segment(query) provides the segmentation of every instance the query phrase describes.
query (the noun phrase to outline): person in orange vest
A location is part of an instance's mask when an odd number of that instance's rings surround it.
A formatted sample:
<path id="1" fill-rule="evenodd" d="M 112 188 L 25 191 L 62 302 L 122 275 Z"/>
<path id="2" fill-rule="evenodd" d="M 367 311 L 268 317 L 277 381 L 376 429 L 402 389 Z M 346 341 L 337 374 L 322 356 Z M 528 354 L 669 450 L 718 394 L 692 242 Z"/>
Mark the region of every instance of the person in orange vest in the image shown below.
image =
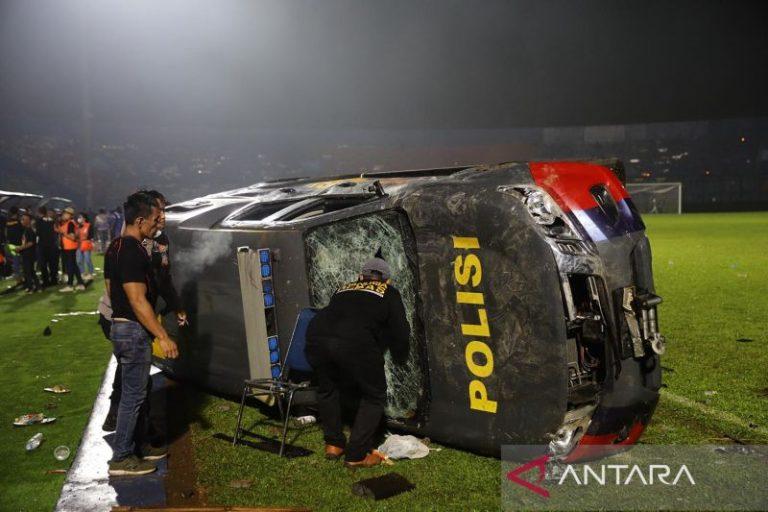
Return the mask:
<path id="1" fill-rule="evenodd" d="M 77 264 L 77 251 L 79 247 L 79 243 L 76 224 L 73 220 L 74 210 L 72 207 L 68 207 L 61 213 L 61 221 L 58 227 L 58 231 L 61 236 L 62 255 L 65 271 L 67 274 L 67 285 L 59 290 L 61 292 L 71 292 L 74 290 L 85 290 L 85 285 Z M 78 284 L 73 288 L 75 278 Z"/>
<path id="2" fill-rule="evenodd" d="M 78 269 L 80 273 L 85 281 L 91 281 L 94 277 L 94 268 L 91 255 L 94 248 L 93 237 L 93 229 L 86 214 L 82 212 L 77 218 L 77 237 L 79 244 L 76 256 Z"/>

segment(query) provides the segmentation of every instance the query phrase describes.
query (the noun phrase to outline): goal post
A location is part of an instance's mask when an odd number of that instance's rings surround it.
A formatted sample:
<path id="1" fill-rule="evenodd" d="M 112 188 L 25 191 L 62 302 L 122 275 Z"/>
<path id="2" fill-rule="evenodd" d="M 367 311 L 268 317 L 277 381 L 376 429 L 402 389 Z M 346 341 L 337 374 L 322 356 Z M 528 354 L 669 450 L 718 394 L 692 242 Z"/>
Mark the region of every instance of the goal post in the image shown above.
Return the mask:
<path id="1" fill-rule="evenodd" d="M 679 182 L 665 182 L 663 183 L 627 183 L 626 188 L 639 211 L 644 214 L 663 213 L 667 213 L 682 214 L 682 184 Z"/>

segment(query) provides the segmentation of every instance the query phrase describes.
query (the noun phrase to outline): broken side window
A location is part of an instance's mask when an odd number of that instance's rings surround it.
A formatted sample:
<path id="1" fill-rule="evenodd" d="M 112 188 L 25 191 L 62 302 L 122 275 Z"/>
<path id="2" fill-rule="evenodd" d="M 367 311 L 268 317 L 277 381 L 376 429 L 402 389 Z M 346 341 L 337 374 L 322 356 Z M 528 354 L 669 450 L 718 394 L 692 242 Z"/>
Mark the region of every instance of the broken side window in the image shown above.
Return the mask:
<path id="1" fill-rule="evenodd" d="M 356 280 L 361 265 L 381 248 L 383 257 L 391 267 L 393 285 L 400 291 L 411 328 L 411 348 L 407 363 L 401 366 L 393 364 L 389 355 L 385 355 L 385 371 L 388 385 L 387 394 L 387 415 L 391 418 L 413 418 L 417 413 L 420 398 L 425 395 L 425 374 L 422 355 L 423 337 L 417 306 L 418 285 L 415 242 L 406 215 L 396 211 L 384 211 L 331 223 L 312 229 L 306 236 L 305 240 L 309 270 L 310 306 L 318 308 L 326 306 L 334 292 L 343 284 Z"/>

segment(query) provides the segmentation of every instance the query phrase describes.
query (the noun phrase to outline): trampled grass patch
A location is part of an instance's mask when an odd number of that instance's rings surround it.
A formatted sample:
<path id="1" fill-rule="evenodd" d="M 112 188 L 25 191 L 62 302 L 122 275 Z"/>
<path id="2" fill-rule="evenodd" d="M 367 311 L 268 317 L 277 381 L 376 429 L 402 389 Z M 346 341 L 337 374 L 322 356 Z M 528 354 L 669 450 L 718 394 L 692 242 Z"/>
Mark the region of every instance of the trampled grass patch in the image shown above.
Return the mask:
<path id="1" fill-rule="evenodd" d="M 62 317 L 51 323 L 54 313 L 94 310 L 103 287 L 103 280 L 99 278 L 84 292 L 65 294 L 52 288 L 42 293 L 25 295 L 21 292 L 0 296 L 0 430 L 0 511 L 48 511 L 55 505 L 65 478 L 64 474 L 48 474 L 49 470 L 68 469 L 73 460 L 111 352 L 111 347 L 104 339 L 95 316 Z M 12 425 L 14 418 L 28 412 L 41 412 L 58 419 L 53 424 L 18 427 Z M 37 432 L 43 433 L 45 441 L 37 450 L 28 453 L 25 449 L 26 441 Z M 71 449 L 70 459 L 60 462 L 53 457 L 53 449 L 61 444 Z M 44 392 L 42 388 L 62 384 L 72 389 L 69 394 L 56 395 Z M 43 336 L 45 326 L 51 326 L 51 336 Z M 0 281 L 0 289 L 4 290 L 11 280 Z"/>

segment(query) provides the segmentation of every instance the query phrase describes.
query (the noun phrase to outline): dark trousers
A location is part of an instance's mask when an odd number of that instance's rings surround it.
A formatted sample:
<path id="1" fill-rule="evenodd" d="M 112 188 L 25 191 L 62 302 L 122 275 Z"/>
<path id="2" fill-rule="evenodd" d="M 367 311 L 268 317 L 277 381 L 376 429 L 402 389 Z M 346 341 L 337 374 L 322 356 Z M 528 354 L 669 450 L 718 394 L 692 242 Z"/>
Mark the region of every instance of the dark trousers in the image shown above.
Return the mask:
<path id="1" fill-rule="evenodd" d="M 42 275 L 43 286 L 51 285 L 58 283 L 59 257 L 59 250 L 55 247 L 48 247 L 40 246 L 38 254 L 38 263 L 39 269 Z"/>
<path id="2" fill-rule="evenodd" d="M 76 254 L 77 250 L 64 250 L 63 253 L 65 268 L 68 278 L 67 279 L 67 284 L 71 287 L 76 279 L 79 285 L 85 285 L 77 265 Z"/>
<path id="3" fill-rule="evenodd" d="M 116 321 L 112 323 L 111 338 L 113 345 L 113 353 L 122 367 L 120 376 L 121 388 L 121 394 L 117 417 L 117 425 L 113 450 L 113 461 L 119 461 L 133 454 L 136 447 L 135 442 L 137 438 L 142 439 L 146 434 L 146 419 L 141 417 L 141 411 L 147 397 L 147 383 L 149 379 L 152 352 L 150 336 L 139 322 L 128 321 L 124 322 Z"/>
<path id="4" fill-rule="evenodd" d="M 351 462 L 360 461 L 375 447 L 386 404 L 386 383 L 383 353 L 373 344 L 355 344 L 344 340 L 324 339 L 308 340 L 306 353 L 308 361 L 314 369 L 318 386 L 317 396 L 318 402 L 317 407 L 324 434 L 325 443 L 345 448 L 345 459 Z M 359 396 L 359 403 L 352 427 L 348 443 L 342 431 L 342 417 L 340 387 L 357 392 Z"/>
<path id="5" fill-rule="evenodd" d="M 22 257 L 22 263 L 25 285 L 26 290 L 34 290 L 38 289 L 40 285 L 35 270 L 35 262 L 34 253 L 28 255 L 24 254 Z M 33 249 L 28 249 L 28 251 L 33 251 Z"/>

